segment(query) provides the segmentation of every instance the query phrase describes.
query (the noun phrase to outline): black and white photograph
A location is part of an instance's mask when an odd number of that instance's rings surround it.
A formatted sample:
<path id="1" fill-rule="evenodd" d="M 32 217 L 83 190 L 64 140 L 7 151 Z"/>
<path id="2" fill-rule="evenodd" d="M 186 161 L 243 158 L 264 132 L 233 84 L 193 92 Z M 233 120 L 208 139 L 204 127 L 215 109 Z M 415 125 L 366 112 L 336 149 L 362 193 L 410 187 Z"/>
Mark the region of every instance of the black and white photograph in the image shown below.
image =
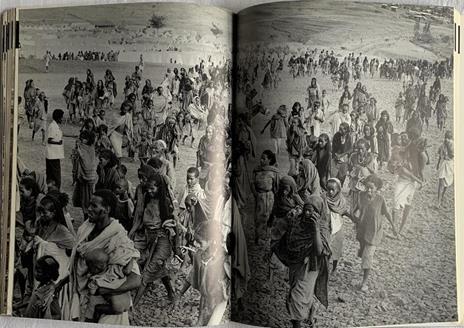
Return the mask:
<path id="1" fill-rule="evenodd" d="M 458 309 L 456 237 L 455 170 L 461 156 L 455 156 L 454 137 L 460 116 L 454 113 L 453 87 L 460 86 L 452 71 L 460 67 L 455 46 L 455 20 L 453 8 L 359 1 L 311 0 L 261 4 L 233 13 L 225 9 L 190 3 L 142 3 L 19 9 L 10 30 L 20 34 L 8 54 L 19 74 L 8 79 L 16 102 L 10 148 L 18 150 L 1 155 L 17 164 L 8 187 L 17 195 L 12 201 L 14 230 L 5 235 L 15 246 L 0 253 L 10 255 L 7 298 L 14 317 L 137 326 L 180 327 L 232 324 L 273 328 L 356 327 L 457 322 Z"/>
<path id="2" fill-rule="evenodd" d="M 279 327 L 345 327 L 457 321 L 454 212 L 453 75 L 454 26 L 452 8 L 415 6 L 345 1 L 301 1 L 260 5 L 243 10 L 238 15 L 238 50 L 236 84 L 236 115 L 234 122 L 233 190 L 246 235 L 249 264 L 253 267 L 246 291 L 241 299 L 233 302 L 232 321 L 258 326 Z"/>
<path id="3" fill-rule="evenodd" d="M 140 326 L 200 326 L 218 324 L 227 320 L 230 312 L 229 299 L 231 284 L 230 253 L 226 245 L 231 228 L 231 193 L 229 187 L 231 140 L 232 14 L 222 9 L 192 4 L 160 3 L 146 3 L 33 9 L 19 10 L 20 29 L 18 121 L 17 202 L 13 307 L 13 316 Z"/>

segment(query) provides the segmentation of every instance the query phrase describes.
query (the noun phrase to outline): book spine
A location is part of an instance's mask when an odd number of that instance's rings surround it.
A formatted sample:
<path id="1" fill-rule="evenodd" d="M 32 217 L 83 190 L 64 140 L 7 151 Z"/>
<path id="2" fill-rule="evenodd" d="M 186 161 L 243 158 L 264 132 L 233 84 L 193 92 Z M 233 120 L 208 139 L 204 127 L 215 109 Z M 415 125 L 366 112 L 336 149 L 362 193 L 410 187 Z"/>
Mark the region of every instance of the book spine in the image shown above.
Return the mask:
<path id="1" fill-rule="evenodd" d="M 8 12 L 3 12 L 1 18 L 2 29 L 0 47 L 1 60 L 0 69 L 1 82 L 0 95 L 0 125 L 1 139 L 0 146 L 1 156 L 0 171 L 1 183 L 0 206 L 1 213 L 0 220 L 0 236 L 1 240 L 0 251 L 0 291 L 1 295 L 0 302 L 0 314 L 6 314 L 6 300 L 7 296 L 6 285 L 7 278 L 6 269 L 6 249 L 3 245 L 3 241 L 6 237 L 7 225 L 7 221 L 4 215 L 5 193 L 6 189 L 5 185 L 4 166 L 6 156 L 5 151 L 5 116 L 7 105 L 6 89 L 7 79 L 7 56 L 9 40 L 8 21 Z"/>
<path id="2" fill-rule="evenodd" d="M 1 184 L 0 207 L 1 212 L 0 221 L 0 314 L 12 314 L 12 296 L 14 269 L 14 241 L 15 217 L 16 213 L 15 209 L 16 187 L 15 179 L 16 167 L 16 131 L 15 127 L 17 123 L 16 113 L 18 93 L 17 82 L 19 36 L 19 22 L 17 19 L 17 10 L 13 9 L 5 12 L 1 15 L 1 27 L 2 25 L 0 48 L 1 59 L 0 70 L 1 81 L 0 96 L 0 135 L 1 139 L 0 146 L 0 168 Z"/>
<path id="3" fill-rule="evenodd" d="M 460 96 L 464 91 L 464 84 L 461 80 L 464 75 L 464 68 L 461 62 L 461 53 L 463 50 L 463 33 L 462 16 L 459 11 L 454 9 L 454 39 L 455 43 L 453 57 L 453 68 L 454 88 L 453 92 L 454 130 L 455 162 L 454 160 L 455 168 L 455 199 L 459 200 L 459 195 L 463 196 L 464 188 L 464 175 L 459 173 L 459 166 L 464 160 L 462 149 L 464 149 L 464 140 L 460 133 L 464 119 L 464 113 L 462 107 Z M 457 295 L 458 305 L 458 322 L 464 323 L 463 303 L 464 299 L 464 276 L 463 272 L 464 268 L 464 259 L 461 254 L 464 247 L 464 240 L 460 232 L 464 231 L 464 222 L 462 219 L 464 215 L 464 208 L 458 200 L 455 209 L 455 228 L 456 254 L 459 254 L 456 258 Z"/>
<path id="4" fill-rule="evenodd" d="M 10 48 L 11 62 L 11 72 L 12 102 L 9 112 L 10 116 L 8 121 L 11 125 L 9 131 L 11 140 L 9 147 L 10 156 L 7 158 L 10 162 L 10 188 L 9 193 L 10 197 L 9 202 L 9 219 L 7 230 L 8 234 L 5 247 L 7 251 L 6 262 L 8 263 L 7 268 L 7 277 L 9 277 L 7 281 L 6 314 L 12 315 L 12 308 L 14 287 L 15 257 L 15 228 L 17 208 L 19 210 L 19 193 L 17 183 L 18 181 L 16 176 L 17 172 L 17 152 L 18 122 L 18 115 L 19 81 L 18 77 L 19 63 L 19 49 L 20 45 L 19 40 L 19 10 L 13 8 L 12 13 L 11 50 Z"/>

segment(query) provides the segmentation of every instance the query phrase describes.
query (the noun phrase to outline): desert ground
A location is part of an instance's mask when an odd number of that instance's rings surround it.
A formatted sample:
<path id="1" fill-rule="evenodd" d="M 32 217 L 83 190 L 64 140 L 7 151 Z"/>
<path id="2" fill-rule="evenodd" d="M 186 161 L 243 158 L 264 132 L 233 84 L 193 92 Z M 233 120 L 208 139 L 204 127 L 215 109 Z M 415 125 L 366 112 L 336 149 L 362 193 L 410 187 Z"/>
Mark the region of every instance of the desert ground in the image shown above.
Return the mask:
<path id="1" fill-rule="evenodd" d="M 338 327 L 457 321 L 455 264 L 454 195 L 453 187 L 447 193 L 444 207 L 436 209 L 437 183 L 436 163 L 438 146 L 443 142 L 443 133 L 436 128 L 436 122 L 432 116 L 430 128 L 423 133 L 428 140 L 431 163 L 426 169 L 426 182 L 422 189 L 416 192 L 406 234 L 400 239 L 395 239 L 389 227 L 375 256 L 375 263 L 369 290 L 366 294 L 358 290 L 362 277 L 360 260 L 357 256 L 358 244 L 353 224 L 347 219 L 344 224 L 345 238 L 344 256 L 335 275 L 329 278 L 329 307 L 326 309 L 318 303 L 317 318 L 317 327 Z M 394 13 L 381 8 L 379 4 L 365 4 L 345 2 L 337 2 L 337 12 L 322 0 L 309 3 L 281 4 L 251 8 L 239 17 L 240 27 L 239 37 L 243 35 L 243 50 L 258 45 L 263 49 L 275 47 L 287 48 L 297 54 L 313 48 L 332 50 L 341 57 L 348 52 L 380 58 L 382 64 L 384 58 L 420 58 L 433 60 L 450 56 L 454 45 L 445 41 L 452 36 L 452 24 L 433 24 L 431 29 L 434 40 L 429 44 L 412 43 L 414 21 L 406 19 L 402 16 L 405 10 Z M 253 242 L 253 203 L 249 202 L 243 221 L 248 239 L 249 259 L 253 269 L 248 291 L 244 298 L 244 311 L 238 313 L 233 311 L 233 320 L 258 326 L 285 327 L 290 326 L 285 304 L 288 291 L 288 275 L 286 270 L 279 271 L 272 285 L 267 282 L 266 265 L 263 260 L 264 245 L 256 246 Z M 264 149 L 274 149 L 267 130 L 263 136 L 259 132 L 281 104 L 285 104 L 289 109 L 297 100 L 305 107 L 306 89 L 310 83 L 311 76 L 293 79 L 285 66 L 278 88 L 264 91 L 262 97 L 263 105 L 271 111 L 267 118 L 258 113 L 251 124 L 257 137 L 257 156 L 249 165 L 250 172 L 258 163 L 260 154 Z M 367 85 L 368 92 L 377 99 L 378 111 L 387 110 L 394 122 L 394 103 L 402 87 L 402 82 L 376 78 L 362 78 L 362 83 Z M 319 73 L 316 77 L 321 90 L 327 90 L 331 106 L 329 112 L 337 110 L 341 91 L 334 90 L 330 77 Z M 378 174 L 384 181 L 383 194 L 390 209 L 393 201 L 394 177 L 384 168 Z M 449 97 L 449 116 L 446 129 L 453 129 L 452 101 L 453 80 L 442 80 L 442 93 Z M 287 172 L 289 168 L 287 155 L 278 155 L 278 164 L 282 172 Z M 244 95 L 240 93 L 237 102 L 239 109 L 244 107 Z M 394 123 L 395 132 L 404 131 L 405 125 Z M 356 82 L 350 81 L 350 91 L 354 88 Z M 260 75 L 256 87 L 263 81 Z M 329 127 L 323 124 L 322 132 Z M 253 28 L 253 33 L 245 33 Z"/>

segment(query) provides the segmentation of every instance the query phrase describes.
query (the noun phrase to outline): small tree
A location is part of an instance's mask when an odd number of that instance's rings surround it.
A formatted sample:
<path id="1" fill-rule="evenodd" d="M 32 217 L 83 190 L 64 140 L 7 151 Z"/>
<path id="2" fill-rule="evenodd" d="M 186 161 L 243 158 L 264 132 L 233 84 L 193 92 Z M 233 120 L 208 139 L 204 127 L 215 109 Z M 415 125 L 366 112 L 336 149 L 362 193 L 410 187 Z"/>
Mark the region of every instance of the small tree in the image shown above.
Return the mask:
<path id="1" fill-rule="evenodd" d="M 212 28 L 210 28 L 211 31 L 215 37 L 219 37 L 217 36 L 223 34 L 223 32 L 218 26 L 213 23 L 212 24 Z"/>
<path id="2" fill-rule="evenodd" d="M 163 27 L 165 27 L 166 24 L 165 23 L 166 17 L 154 14 L 153 14 L 149 21 L 149 26 L 157 30 Z"/>

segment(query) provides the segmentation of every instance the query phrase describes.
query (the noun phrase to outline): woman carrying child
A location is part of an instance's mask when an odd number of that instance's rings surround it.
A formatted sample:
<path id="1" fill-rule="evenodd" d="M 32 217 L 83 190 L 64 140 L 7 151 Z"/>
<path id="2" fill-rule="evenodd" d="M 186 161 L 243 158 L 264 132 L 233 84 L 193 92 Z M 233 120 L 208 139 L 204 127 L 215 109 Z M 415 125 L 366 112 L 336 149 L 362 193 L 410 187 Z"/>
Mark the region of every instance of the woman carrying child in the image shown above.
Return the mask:
<path id="1" fill-rule="evenodd" d="M 323 199 L 317 195 L 311 195 L 307 200 L 304 205 L 302 214 L 293 218 L 289 223 L 286 232 L 275 249 L 277 257 L 289 268 L 289 278 L 290 288 L 287 300 L 287 307 L 293 327 L 297 328 L 301 327 L 304 320 L 310 319 L 310 327 L 314 327 L 315 321 L 314 299 L 317 298 L 326 308 L 328 304 L 328 263 L 331 252 L 329 244 L 330 232 L 327 211 Z"/>
<path id="2" fill-rule="evenodd" d="M 63 279 L 68 274 L 69 258 L 72 249 L 75 243 L 75 233 L 73 228 L 71 222 L 66 220 L 63 209 L 67 205 L 68 199 L 67 194 L 62 193 L 58 194 L 48 194 L 42 198 L 37 208 L 38 217 L 36 223 L 36 233 L 34 239 L 34 244 L 36 248 L 36 259 L 46 255 L 52 256 L 60 263 L 59 274 L 59 280 Z"/>
<path id="3" fill-rule="evenodd" d="M 283 176 L 279 182 L 279 188 L 276 194 L 272 212 L 267 225 L 270 227 L 270 256 L 269 281 L 272 283 L 273 272 L 279 268 L 279 262 L 274 253 L 275 248 L 278 247 L 279 242 L 287 230 L 290 221 L 302 213 L 304 203 L 297 191 L 297 186 L 294 179 L 289 176 Z"/>

